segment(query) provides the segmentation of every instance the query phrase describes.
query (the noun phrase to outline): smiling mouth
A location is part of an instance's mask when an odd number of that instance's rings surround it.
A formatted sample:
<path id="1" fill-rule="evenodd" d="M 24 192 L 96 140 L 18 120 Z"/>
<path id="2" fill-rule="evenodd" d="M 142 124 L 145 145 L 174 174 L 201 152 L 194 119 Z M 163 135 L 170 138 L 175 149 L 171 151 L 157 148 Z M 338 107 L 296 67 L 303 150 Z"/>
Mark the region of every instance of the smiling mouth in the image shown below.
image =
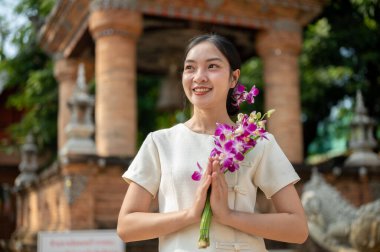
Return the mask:
<path id="1" fill-rule="evenodd" d="M 195 94 L 204 94 L 212 90 L 212 88 L 201 87 L 197 87 L 192 89 Z"/>

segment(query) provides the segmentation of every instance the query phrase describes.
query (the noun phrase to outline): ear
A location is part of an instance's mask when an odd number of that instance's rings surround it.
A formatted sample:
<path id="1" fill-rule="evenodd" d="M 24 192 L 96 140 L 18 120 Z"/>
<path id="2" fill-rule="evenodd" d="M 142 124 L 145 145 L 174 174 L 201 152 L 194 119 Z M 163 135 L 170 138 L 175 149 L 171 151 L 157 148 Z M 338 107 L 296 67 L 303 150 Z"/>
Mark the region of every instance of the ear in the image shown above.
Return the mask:
<path id="1" fill-rule="evenodd" d="M 237 69 L 233 71 L 232 74 L 232 80 L 230 86 L 232 88 L 234 88 L 237 84 L 238 80 L 240 76 L 240 69 Z"/>

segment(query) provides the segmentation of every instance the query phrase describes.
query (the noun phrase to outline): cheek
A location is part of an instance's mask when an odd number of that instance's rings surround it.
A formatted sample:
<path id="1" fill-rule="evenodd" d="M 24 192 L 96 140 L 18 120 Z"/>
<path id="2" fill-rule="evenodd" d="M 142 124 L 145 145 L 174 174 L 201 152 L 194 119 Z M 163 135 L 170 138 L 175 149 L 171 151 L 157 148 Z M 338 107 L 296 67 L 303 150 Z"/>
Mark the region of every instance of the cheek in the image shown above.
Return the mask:
<path id="1" fill-rule="evenodd" d="M 184 88 L 189 87 L 187 86 L 191 85 L 191 76 L 187 74 L 185 75 L 186 74 L 182 75 L 182 84 Z"/>
<path id="2" fill-rule="evenodd" d="M 226 73 L 220 74 L 217 73 L 213 75 L 210 75 L 210 78 L 212 78 L 214 83 L 218 83 L 218 85 L 220 88 L 221 89 L 225 89 L 229 90 L 230 88 L 234 86 L 234 83 L 231 78 L 229 74 L 230 73 Z"/>
<path id="3" fill-rule="evenodd" d="M 184 76 L 183 74 L 182 79 L 182 85 L 184 92 L 188 98 L 189 91 L 190 86 L 191 88 L 191 82 L 189 77 L 188 76 Z"/>

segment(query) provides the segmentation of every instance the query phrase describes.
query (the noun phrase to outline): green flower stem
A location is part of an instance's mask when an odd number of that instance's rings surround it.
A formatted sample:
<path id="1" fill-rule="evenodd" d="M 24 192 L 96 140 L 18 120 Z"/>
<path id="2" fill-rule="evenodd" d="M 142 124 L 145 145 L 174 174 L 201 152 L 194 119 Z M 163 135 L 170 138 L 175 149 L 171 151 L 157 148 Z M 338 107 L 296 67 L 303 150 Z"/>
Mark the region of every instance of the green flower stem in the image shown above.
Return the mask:
<path id="1" fill-rule="evenodd" d="M 209 236 L 209 232 L 211 221 L 212 216 L 212 212 L 210 202 L 210 194 L 211 192 L 210 187 L 207 193 L 207 196 L 204 209 L 203 209 L 201 221 L 200 226 L 200 237 L 198 243 L 198 248 L 206 248 L 210 245 Z"/>

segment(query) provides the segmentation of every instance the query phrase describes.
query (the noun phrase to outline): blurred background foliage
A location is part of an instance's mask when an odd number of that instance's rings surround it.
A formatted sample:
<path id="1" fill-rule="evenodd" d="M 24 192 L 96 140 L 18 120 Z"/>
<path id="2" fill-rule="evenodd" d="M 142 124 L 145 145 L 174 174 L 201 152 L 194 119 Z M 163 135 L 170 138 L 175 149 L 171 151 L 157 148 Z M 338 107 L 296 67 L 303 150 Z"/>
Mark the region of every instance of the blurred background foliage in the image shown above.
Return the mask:
<path id="1" fill-rule="evenodd" d="M 301 90 L 302 118 L 304 133 L 305 156 L 337 154 L 345 152 L 349 135 L 349 125 L 353 109 L 356 90 L 361 90 L 369 113 L 378 123 L 380 118 L 380 38 L 379 21 L 380 5 L 378 0 L 332 0 L 327 2 L 321 14 L 311 24 L 304 28 L 304 39 L 303 50 L 299 61 L 301 72 L 300 80 Z M 53 76 L 53 63 L 51 58 L 41 51 L 37 43 L 37 33 L 55 2 L 54 0 L 20 0 L 14 10 L 16 14 L 26 16 L 29 20 L 16 31 L 11 39 L 18 52 L 10 58 L 4 52 L 4 39 L 11 34 L 6 20 L 0 17 L 0 73 L 5 73 L 5 88 L 13 91 L 7 102 L 7 106 L 24 112 L 23 120 L 8 128 L 14 142 L 4 145 L 8 150 L 21 143 L 28 132 L 33 132 L 41 151 L 48 149 L 56 151 L 56 126 L 58 103 L 57 84 Z M 139 145 L 149 131 L 170 126 L 189 117 L 191 109 L 187 107 L 175 112 L 157 112 L 156 107 L 159 94 L 159 87 L 162 77 L 153 75 L 138 75 L 138 122 L 139 126 L 138 143 Z M 240 82 L 250 87 L 255 84 L 263 94 L 262 63 L 259 58 L 252 58 L 243 64 Z M 242 107 L 243 111 L 254 110 L 263 111 L 263 97 L 261 93 L 253 108 Z M 380 135 L 378 129 L 377 140 Z M 91 90 L 96 90 L 93 85 Z"/>
<path id="2" fill-rule="evenodd" d="M 23 117 L 21 121 L 10 126 L 8 130 L 12 138 L 11 142 L 3 143 L 2 149 L 4 149 L 8 152 L 12 151 L 16 148 L 23 142 L 26 135 L 31 132 L 36 136 L 35 140 L 41 150 L 55 150 L 57 144 L 56 140 L 57 128 L 58 91 L 56 82 L 53 75 L 52 61 L 40 48 L 37 41 L 37 33 L 55 3 L 55 0 L 20 0 L 14 9 L 15 15 L 21 15 L 27 17 L 27 22 L 21 26 L 16 31 L 12 33 L 11 42 L 17 49 L 17 53 L 11 57 L 7 57 L 4 53 L 0 65 L 0 72 L 5 76 L 4 81 L 4 88 L 11 90 L 12 95 L 7 98 L 6 105 L 9 107 L 23 112 Z M 7 26 L 1 26 L 0 30 L 8 30 L 7 36 L 11 35 Z M 4 51 L 4 44 L 1 50 L 0 51 Z M 0 1 L 0 5 L 5 4 Z M 5 36 L 1 40 L 5 41 Z"/>
<path id="3" fill-rule="evenodd" d="M 302 104 L 305 147 L 308 155 L 345 152 L 349 135 L 349 125 L 354 107 L 356 90 L 361 90 L 369 114 L 379 123 L 380 115 L 380 78 L 379 74 L 380 66 L 380 53 L 379 49 L 380 41 L 380 5 L 378 0 L 339 0 L 337 1 L 330 1 L 323 11 L 322 15 L 306 28 L 304 32 L 304 45 L 302 54 L 300 58 Z M 377 139 L 380 135 L 378 130 Z"/>

